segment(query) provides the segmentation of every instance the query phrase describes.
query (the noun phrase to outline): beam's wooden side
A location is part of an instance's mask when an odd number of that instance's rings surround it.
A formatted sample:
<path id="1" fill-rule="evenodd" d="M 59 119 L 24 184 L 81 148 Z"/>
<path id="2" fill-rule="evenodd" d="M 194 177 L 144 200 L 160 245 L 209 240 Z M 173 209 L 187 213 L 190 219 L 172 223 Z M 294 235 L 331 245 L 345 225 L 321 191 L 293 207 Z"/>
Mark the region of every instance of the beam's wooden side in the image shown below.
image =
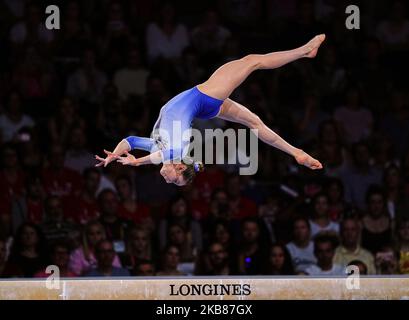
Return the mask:
<path id="1" fill-rule="evenodd" d="M 122 280 L 102 279 L 60 280 L 58 289 L 48 289 L 44 280 L 32 280 L 28 281 L 20 280 L 0 281 L 0 300 L 14 299 L 23 300 L 31 299 L 50 300 L 85 300 L 89 299 L 118 300 L 130 299 L 139 300 L 178 300 L 182 299 L 203 300 L 250 300 L 254 299 L 267 300 L 310 299 L 318 300 L 335 299 L 409 299 L 409 278 L 360 278 L 359 289 L 348 289 L 346 279 L 340 278 L 231 278 L 216 279 L 212 278 L 204 279 L 186 278 L 166 279 L 128 279 Z M 210 290 L 220 290 L 222 284 L 225 288 L 235 286 L 240 293 L 244 287 L 249 289 L 248 294 L 233 294 L 233 290 L 228 294 L 215 294 Z M 192 286 L 207 288 L 199 294 L 187 294 L 188 290 L 193 291 Z M 182 291 L 185 295 L 172 295 Z"/>

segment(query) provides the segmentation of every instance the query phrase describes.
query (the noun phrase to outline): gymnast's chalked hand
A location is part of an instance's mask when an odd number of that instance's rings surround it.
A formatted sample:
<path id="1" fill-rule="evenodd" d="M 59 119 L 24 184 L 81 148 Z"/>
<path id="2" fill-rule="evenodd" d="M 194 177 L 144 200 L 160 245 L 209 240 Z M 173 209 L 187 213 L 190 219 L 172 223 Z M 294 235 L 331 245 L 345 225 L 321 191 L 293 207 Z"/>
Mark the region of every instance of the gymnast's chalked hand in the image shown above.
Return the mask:
<path id="1" fill-rule="evenodd" d="M 136 158 L 131 154 L 127 151 L 126 151 L 124 156 L 117 158 L 117 161 L 123 164 L 124 165 L 136 165 Z"/>
<path id="2" fill-rule="evenodd" d="M 95 155 L 95 158 L 100 162 L 95 165 L 97 167 L 103 166 L 105 167 L 111 162 L 119 158 L 119 156 L 112 153 L 112 152 L 105 150 L 104 149 L 104 153 L 107 155 L 106 158 L 99 157 L 98 155 Z"/>

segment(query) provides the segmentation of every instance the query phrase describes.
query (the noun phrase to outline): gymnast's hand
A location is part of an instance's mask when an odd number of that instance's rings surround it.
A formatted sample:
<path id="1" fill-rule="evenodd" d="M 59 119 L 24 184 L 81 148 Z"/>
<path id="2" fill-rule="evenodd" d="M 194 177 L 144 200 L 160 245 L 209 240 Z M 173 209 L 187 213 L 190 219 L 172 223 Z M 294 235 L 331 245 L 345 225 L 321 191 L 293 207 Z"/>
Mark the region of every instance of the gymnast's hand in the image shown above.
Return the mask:
<path id="1" fill-rule="evenodd" d="M 97 167 L 103 166 L 105 167 L 111 162 L 119 158 L 119 156 L 109 151 L 105 150 L 104 149 L 104 153 L 107 155 L 106 158 L 99 157 L 98 155 L 95 155 L 95 158 L 100 162 L 95 165 Z"/>
<path id="2" fill-rule="evenodd" d="M 126 151 L 124 156 L 117 158 L 117 161 L 123 164 L 124 165 L 131 165 L 136 166 L 137 164 L 136 158 L 131 154 L 127 151 Z"/>
<path id="3" fill-rule="evenodd" d="M 313 170 L 322 169 L 323 167 L 321 163 L 302 150 L 298 150 L 300 151 L 294 156 L 298 164 L 303 165 Z"/>

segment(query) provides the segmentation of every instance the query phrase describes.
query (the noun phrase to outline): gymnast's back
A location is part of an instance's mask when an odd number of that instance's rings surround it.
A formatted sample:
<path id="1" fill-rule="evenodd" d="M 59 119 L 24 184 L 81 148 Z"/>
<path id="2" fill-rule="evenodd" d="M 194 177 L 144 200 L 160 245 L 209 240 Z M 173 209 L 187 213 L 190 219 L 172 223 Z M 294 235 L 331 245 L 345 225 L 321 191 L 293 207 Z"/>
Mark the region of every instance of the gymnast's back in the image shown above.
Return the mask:
<path id="1" fill-rule="evenodd" d="M 192 88 L 184 91 L 174 97 L 165 104 L 161 109 L 158 119 L 153 128 L 153 132 L 157 132 L 158 128 L 165 130 L 171 130 L 174 121 L 180 121 L 182 130 L 182 132 L 190 127 L 194 118 L 205 119 L 209 119 L 217 116 L 223 101 L 209 96 L 201 92 L 196 86 Z"/>

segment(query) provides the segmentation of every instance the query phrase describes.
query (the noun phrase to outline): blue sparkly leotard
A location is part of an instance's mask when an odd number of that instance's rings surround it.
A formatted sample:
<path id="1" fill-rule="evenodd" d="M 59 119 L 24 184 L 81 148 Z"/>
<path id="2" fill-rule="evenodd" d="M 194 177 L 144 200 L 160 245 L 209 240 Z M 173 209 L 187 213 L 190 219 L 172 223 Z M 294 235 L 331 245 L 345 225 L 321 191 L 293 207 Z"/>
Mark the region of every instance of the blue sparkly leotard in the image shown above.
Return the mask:
<path id="1" fill-rule="evenodd" d="M 201 92 L 196 86 L 177 95 L 164 105 L 160 111 L 159 117 L 154 126 L 150 138 L 130 136 L 125 139 L 129 144 L 131 150 L 136 149 L 146 150 L 152 153 L 161 149 L 162 161 L 167 162 L 178 159 L 182 159 L 187 155 L 191 134 L 191 126 L 194 118 L 205 119 L 209 119 L 217 116 L 220 110 L 223 101 L 209 96 Z"/>

